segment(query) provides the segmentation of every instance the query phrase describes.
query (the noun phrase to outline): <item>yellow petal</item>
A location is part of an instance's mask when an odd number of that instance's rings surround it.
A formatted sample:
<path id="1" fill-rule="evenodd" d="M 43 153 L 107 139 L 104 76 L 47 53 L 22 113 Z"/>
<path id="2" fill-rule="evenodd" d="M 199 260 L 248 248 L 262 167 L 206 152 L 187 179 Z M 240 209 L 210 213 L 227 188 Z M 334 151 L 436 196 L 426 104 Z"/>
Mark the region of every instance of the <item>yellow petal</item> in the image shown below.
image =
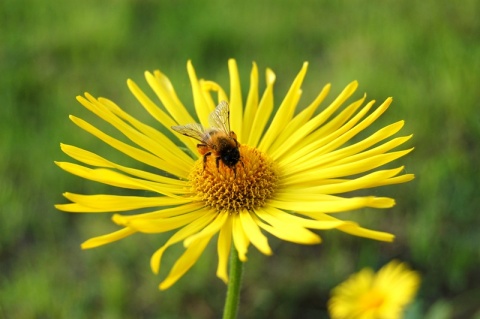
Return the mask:
<path id="1" fill-rule="evenodd" d="M 280 166 L 302 166 L 302 169 L 312 168 L 316 166 L 331 166 L 351 162 L 370 157 L 374 155 L 385 153 L 409 140 L 413 135 L 395 138 L 365 152 L 365 150 L 398 132 L 403 125 L 403 120 L 383 128 L 367 138 L 357 143 L 332 151 L 325 151 L 326 148 L 331 148 L 331 145 L 327 145 L 309 153 L 302 158 L 297 160 L 293 163 L 289 163 L 285 161 L 280 164 Z M 351 138 L 349 136 L 343 135 L 337 139 Z M 295 174 L 298 170 L 293 169 L 288 173 Z"/>
<path id="2" fill-rule="evenodd" d="M 366 115 L 373 104 L 373 101 L 364 106 L 355 116 L 344 123 L 348 118 L 342 114 L 348 112 L 350 108 L 356 109 L 359 105 L 363 103 L 363 99 L 362 99 L 354 103 L 335 118 L 336 121 L 330 121 L 323 127 L 317 130 L 295 144 L 292 140 L 288 141 L 283 145 L 282 149 L 285 154 L 285 162 L 302 162 L 304 157 L 309 156 L 310 153 L 315 152 L 318 154 L 325 154 L 336 149 L 350 139 L 353 135 L 352 128 Z M 299 137 L 295 137 L 295 141 L 299 139 Z M 332 125 L 336 128 L 331 130 Z M 289 153 L 285 153 L 288 149 Z"/>
<path id="3" fill-rule="evenodd" d="M 290 241 L 295 243 L 304 244 L 317 244 L 321 242 L 321 240 L 319 236 L 307 229 L 296 224 L 291 223 L 287 223 L 267 213 L 261 208 L 257 208 L 255 211 L 256 215 L 252 215 L 252 217 L 257 224 L 262 228 L 273 235 L 283 240 Z M 262 222 L 263 219 L 267 223 Z"/>
<path id="4" fill-rule="evenodd" d="M 168 77 L 159 71 L 155 71 L 154 74 L 149 72 L 145 72 L 145 77 L 148 83 L 162 103 L 165 108 L 170 116 L 178 123 L 191 123 L 195 122 L 191 115 L 180 100 L 176 94 L 173 86 Z"/>
<path id="5" fill-rule="evenodd" d="M 323 135 L 327 134 L 336 127 L 338 127 L 348 119 L 361 105 L 365 99 L 366 96 L 358 100 L 351 104 L 344 110 L 340 114 L 329 120 L 331 116 L 333 116 L 346 100 L 351 97 L 358 87 L 358 81 L 353 81 L 347 85 L 328 107 L 310 121 L 307 123 L 310 125 L 321 130 Z M 332 125 L 331 122 L 336 123 L 336 125 Z"/>
<path id="6" fill-rule="evenodd" d="M 357 236 L 376 240 L 389 242 L 393 242 L 393 241 L 395 237 L 394 235 L 389 233 L 371 230 L 361 227 L 357 225 L 348 224 L 343 226 L 338 227 L 338 229 L 346 233 Z"/>
<path id="7" fill-rule="evenodd" d="M 306 74 L 308 68 L 308 64 L 309 63 L 305 62 L 302 67 L 299 73 L 293 82 L 283 101 L 279 107 L 269 127 L 265 133 L 258 147 L 258 149 L 262 151 L 267 152 L 271 145 L 285 127 L 285 123 L 289 122 L 293 116 L 295 109 L 301 94 L 301 85 Z"/>
<path id="8" fill-rule="evenodd" d="M 417 272 L 410 270 L 407 265 L 396 260 L 393 260 L 379 270 L 373 283 L 374 289 L 377 288 L 391 293 L 390 299 L 392 303 L 396 304 L 400 307 L 407 305 L 413 298 L 417 291 L 420 284 L 420 276 Z M 396 287 L 395 292 L 390 289 L 392 286 Z"/>
<path id="9" fill-rule="evenodd" d="M 396 179 L 393 177 L 405 169 L 403 166 L 395 169 L 376 171 L 366 175 L 356 178 L 350 180 L 346 179 L 333 183 L 333 182 L 322 185 L 317 185 L 309 187 L 283 187 L 280 191 L 276 193 L 279 196 L 289 196 L 296 199 L 297 194 L 313 194 L 317 195 L 328 194 L 334 194 L 350 192 L 356 190 L 381 186 L 404 182 L 413 179 L 413 175 L 411 174 L 402 175 L 400 179 Z"/>
<path id="10" fill-rule="evenodd" d="M 352 126 L 365 116 L 374 104 L 375 100 L 369 102 L 359 110 L 360 107 L 362 106 L 366 99 L 366 93 L 361 98 L 357 100 L 350 104 L 337 115 L 333 118 L 326 122 L 320 127 L 312 134 L 302 141 L 303 144 L 310 143 L 316 139 L 321 136 L 326 136 L 330 135 L 339 129 L 343 127 L 349 123 L 348 126 Z M 353 119 L 353 122 L 350 121 Z"/>
<path id="11" fill-rule="evenodd" d="M 207 237 L 199 240 L 195 242 L 190 246 L 186 250 L 176 262 L 172 268 L 169 274 L 165 280 L 158 286 L 162 290 L 168 289 L 170 287 L 184 275 L 196 262 L 205 249 L 211 238 L 212 237 Z"/>
<path id="12" fill-rule="evenodd" d="M 245 233 L 238 213 L 231 216 L 232 220 L 232 230 L 234 245 L 237 250 L 239 259 L 243 262 L 247 261 L 246 253 L 248 252 L 249 240 Z"/>
<path id="13" fill-rule="evenodd" d="M 147 135 L 146 135 L 135 129 L 113 113 L 109 109 L 118 111 L 121 109 L 108 99 L 96 99 L 86 92 L 85 96 L 87 97 L 88 101 L 82 97 L 77 97 L 77 100 L 81 103 L 88 109 L 114 127 L 130 140 L 139 146 L 151 153 L 164 160 L 172 166 L 184 167 L 193 163 L 186 155 L 182 156 L 178 156 L 180 152 L 178 147 L 174 147 L 173 143 L 167 141 L 167 137 L 162 137 L 161 139 L 165 143 L 170 143 L 170 149 L 166 148 L 156 140 Z M 156 136 L 161 136 L 161 133 L 157 132 Z M 172 154 L 170 150 L 175 150 Z M 119 112 L 123 115 L 126 113 Z"/>
<path id="14" fill-rule="evenodd" d="M 145 151 L 122 142 L 104 133 L 88 123 L 80 119 L 70 115 L 70 119 L 77 125 L 86 131 L 95 136 L 107 144 L 128 156 L 142 163 L 144 163 L 160 170 L 168 172 L 179 177 L 184 177 L 189 175 L 189 167 L 170 163 L 165 160 Z"/>
<path id="15" fill-rule="evenodd" d="M 212 109 L 218 105 L 220 101 L 229 101 L 229 99 L 227 95 L 221 86 L 215 82 L 211 81 L 204 80 L 200 80 L 199 82 L 201 87 L 203 96 L 207 103 Z M 211 91 L 217 92 L 217 96 L 218 94 L 216 101 L 211 95 Z"/>
<path id="16" fill-rule="evenodd" d="M 363 103 L 364 98 L 353 103 L 343 111 L 333 121 L 325 122 L 330 118 L 346 99 L 350 97 L 355 91 L 358 85 L 359 84 L 355 81 L 347 86 L 341 93 L 325 110 L 303 125 L 290 137 L 286 140 L 282 149 L 292 158 L 288 160 L 290 162 L 301 157 L 316 149 L 314 148 L 301 154 L 298 153 L 308 149 L 312 143 L 317 143 L 320 138 L 330 134 L 333 128 L 335 128 L 343 123 L 343 122 L 337 118 L 347 118 Z M 282 154 L 281 149 L 277 148 L 276 150 L 272 150 L 275 160 Z M 320 126 L 325 123 L 325 126 Z"/>
<path id="17" fill-rule="evenodd" d="M 336 178 L 358 174 L 371 170 L 393 161 L 407 154 L 413 150 L 412 148 L 406 150 L 377 155 L 354 162 L 339 165 L 331 167 L 320 167 L 313 169 L 309 169 L 303 172 L 282 179 L 282 185 L 288 186 L 292 185 L 303 186 L 301 185 L 309 186 L 308 183 L 312 181 L 319 181 L 331 178 Z"/>
<path id="18" fill-rule="evenodd" d="M 311 212 L 334 213 L 348 211 L 366 207 L 379 208 L 389 208 L 395 205 L 394 200 L 390 198 L 369 196 L 367 197 L 344 198 L 340 200 L 328 201 L 301 200 L 293 201 L 287 201 L 271 200 L 267 203 L 274 207 L 285 210 L 294 211 L 301 210 L 307 212 Z"/>
<path id="19" fill-rule="evenodd" d="M 267 236 L 263 235 L 259 227 L 252 218 L 248 211 L 244 210 L 239 213 L 241 222 L 246 235 L 249 239 L 251 243 L 265 255 L 271 255 L 272 251 L 268 243 Z"/>
<path id="20" fill-rule="evenodd" d="M 227 269 L 231 246 L 232 236 L 232 218 L 228 218 L 227 220 L 221 229 L 219 234 L 217 247 L 218 257 L 219 257 L 216 275 L 225 283 L 228 283 L 229 278 L 228 277 L 228 273 Z"/>
<path id="21" fill-rule="evenodd" d="M 228 213 L 219 213 L 213 221 L 201 231 L 185 239 L 184 244 L 185 247 L 188 247 L 193 243 L 205 237 L 210 237 L 210 238 L 217 233 L 218 233 L 221 228 L 222 228 L 229 216 Z"/>
<path id="22" fill-rule="evenodd" d="M 259 95 L 258 87 L 259 83 L 258 76 L 258 69 L 256 63 L 253 63 L 251 72 L 250 77 L 250 86 L 245 107 L 243 123 L 242 134 L 242 138 L 239 142 L 244 142 L 248 141 L 252 130 L 257 129 L 253 125 L 254 118 L 256 113 L 258 109 Z"/>
<path id="23" fill-rule="evenodd" d="M 230 79 L 230 121 L 231 128 L 236 134 L 239 140 L 243 140 L 243 129 L 242 125 L 243 121 L 243 106 L 242 97 L 239 74 L 237 64 L 234 59 L 229 59 L 228 64 Z"/>
<path id="24" fill-rule="evenodd" d="M 287 224 L 293 224 L 308 228 L 325 230 L 328 229 L 333 229 L 350 222 L 346 222 L 338 219 L 322 220 L 307 219 L 299 216 L 288 213 L 270 206 L 263 207 L 264 214 L 265 212 L 278 220 L 283 222 Z"/>
<path id="25" fill-rule="evenodd" d="M 318 107 L 328 94 L 331 86 L 330 84 L 326 84 L 317 96 L 313 102 L 290 121 L 286 123 L 286 127 L 282 130 L 277 138 L 274 142 L 271 148 L 270 153 L 272 157 L 276 159 L 283 153 L 289 150 L 285 145 L 286 141 L 291 137 L 295 135 L 298 130 L 305 124 L 306 124 Z"/>
<path id="26" fill-rule="evenodd" d="M 92 169 L 76 164 L 65 162 L 55 162 L 59 167 L 70 173 L 81 177 L 87 179 L 122 188 L 148 190 L 172 197 L 181 197 L 177 194 L 187 194 L 190 192 L 181 187 L 152 182 L 130 177 L 107 169 Z"/>
<path id="27" fill-rule="evenodd" d="M 198 80 L 193 66 L 190 60 L 187 63 L 187 71 L 190 79 L 193 95 L 195 110 L 200 122 L 204 127 L 208 127 L 209 123 L 208 119 L 210 114 L 213 110 L 206 102 L 203 96 L 203 92 L 200 85 Z M 187 124 L 189 123 L 184 123 Z"/>
<path id="28" fill-rule="evenodd" d="M 402 144 L 410 139 L 412 135 L 409 136 L 396 138 L 376 147 L 363 152 L 359 149 L 364 147 L 356 144 L 344 149 L 332 152 L 328 154 L 318 156 L 317 158 L 306 159 L 303 163 L 299 163 L 295 166 L 298 167 L 297 172 L 293 169 L 287 173 L 290 175 L 296 174 L 300 171 L 304 171 L 320 167 L 325 168 L 345 164 L 358 162 L 362 160 L 368 160 L 368 159 L 382 154 L 386 154 L 393 149 Z"/>
<path id="29" fill-rule="evenodd" d="M 203 218 L 210 213 L 203 210 L 198 210 L 200 211 L 191 212 L 180 215 L 167 218 L 151 219 L 135 219 L 127 221 L 126 225 L 139 232 L 146 233 L 161 233 L 176 229 L 191 223 L 199 218 Z M 117 217 L 116 223 L 123 221 Z M 206 217 L 209 218 L 210 216 Z"/>
<path id="30" fill-rule="evenodd" d="M 133 176 L 152 181 L 176 185 L 183 187 L 185 187 L 186 183 L 184 180 L 180 180 L 175 178 L 171 178 L 148 172 L 141 170 L 131 168 L 114 163 L 96 154 L 76 147 L 71 145 L 61 144 L 62 151 L 71 157 L 79 161 L 89 165 L 94 166 L 106 168 L 113 168 L 121 171 Z M 193 166 L 193 160 L 189 166 Z M 183 177 L 186 178 L 187 176 Z"/>
<path id="31" fill-rule="evenodd" d="M 274 72 L 267 68 L 266 75 L 266 82 L 267 86 L 261 99 L 251 128 L 249 138 L 247 143 L 249 146 L 256 147 L 258 144 L 263 134 L 263 132 L 272 112 L 273 108 L 273 87 L 276 78 Z"/>
<path id="32" fill-rule="evenodd" d="M 122 225 L 127 225 L 130 221 L 134 220 L 138 220 L 159 219 L 172 217 L 196 211 L 205 208 L 204 204 L 200 202 L 192 202 L 187 204 L 169 208 L 162 208 L 158 210 L 150 212 L 138 214 L 130 215 L 126 215 L 114 214 L 111 219 L 116 223 Z"/>
<path id="33" fill-rule="evenodd" d="M 337 229 L 346 233 L 353 235 L 372 239 L 382 241 L 392 242 L 395 236 L 389 233 L 371 230 L 361 227 L 355 223 L 348 223 L 343 225 L 340 225 Z M 339 220 L 327 214 L 318 213 L 303 211 L 299 211 L 298 213 L 305 215 L 318 220 L 329 221 Z"/>
<path id="34" fill-rule="evenodd" d="M 160 269 L 161 259 L 163 255 L 167 248 L 174 244 L 179 242 L 201 230 L 212 221 L 216 214 L 210 213 L 212 214 L 204 214 L 204 216 L 195 220 L 184 227 L 178 231 L 160 248 L 153 254 L 151 258 L 150 263 L 152 270 L 157 275 Z"/>
<path id="35" fill-rule="evenodd" d="M 392 139 L 366 151 L 364 150 L 381 141 L 389 137 L 391 132 L 381 132 L 384 134 L 377 134 L 378 132 L 371 136 L 373 139 L 369 138 L 344 148 L 333 151 L 324 152 L 322 148 L 312 152 L 300 160 L 286 165 L 288 166 L 295 167 L 289 170 L 288 174 L 295 174 L 299 172 L 317 167 L 330 167 L 343 164 L 357 162 L 361 160 L 370 158 L 374 156 L 384 154 L 404 143 L 410 139 L 413 135 L 405 136 Z M 282 163 L 280 167 L 286 164 Z"/>
<path id="36" fill-rule="evenodd" d="M 168 137 L 159 131 L 139 121 L 124 111 L 110 100 L 99 98 L 100 102 L 111 111 L 122 119 L 126 121 L 141 133 L 150 138 L 152 146 L 152 149 L 148 148 L 147 150 L 168 161 L 173 160 L 179 161 L 186 165 L 191 165 L 193 160 L 183 151 Z M 187 122 L 179 122 L 183 124 Z M 168 126 L 167 129 L 172 130 Z"/>
<path id="37" fill-rule="evenodd" d="M 152 101 L 138 86 L 133 80 L 127 79 L 127 85 L 131 92 L 149 114 L 165 127 L 167 128 L 172 126 L 177 124 L 172 117 L 157 106 L 157 104 Z"/>
<path id="38" fill-rule="evenodd" d="M 391 178 L 380 183 L 376 186 L 383 186 L 396 184 L 403 183 L 413 180 L 415 177 L 415 175 L 413 174 L 406 174 L 397 177 Z"/>
<path id="39" fill-rule="evenodd" d="M 185 198 L 155 197 L 133 196 L 107 195 L 86 195 L 70 193 L 67 192 L 62 195 L 76 204 L 57 205 L 59 209 L 70 212 L 88 212 L 92 213 L 101 212 L 111 212 L 126 211 L 136 209 L 154 207 L 168 206 L 182 204 L 190 202 L 192 199 Z"/>
<path id="40" fill-rule="evenodd" d="M 84 249 L 88 249 L 97 247 L 117 241 L 135 233 L 136 233 L 136 231 L 130 228 L 126 227 L 120 230 L 104 235 L 92 238 L 82 243 L 81 248 Z"/>
<path id="41" fill-rule="evenodd" d="M 364 139 L 359 142 L 353 144 L 331 153 L 339 153 L 337 158 L 344 158 L 356 154 L 365 153 L 363 151 L 385 140 L 400 131 L 400 130 L 404 125 L 404 121 L 399 121 L 389 125 L 377 131 L 373 134 Z M 414 135 L 409 135 L 396 138 L 390 141 L 385 142 L 383 145 L 388 144 L 393 144 L 387 150 L 392 149 L 404 143 L 410 139 Z"/>
<path id="42" fill-rule="evenodd" d="M 127 82 L 129 88 L 132 93 L 137 99 L 149 114 L 165 127 L 172 131 L 171 126 L 178 125 L 183 125 L 188 123 L 178 123 L 171 118 L 168 114 L 163 111 L 149 98 L 146 95 L 133 81 L 129 80 Z M 196 154 L 196 142 L 191 138 L 181 135 L 177 136 L 192 153 Z"/>
<path id="43" fill-rule="evenodd" d="M 340 160 L 336 161 L 333 165 L 338 165 L 356 162 L 376 156 L 382 154 L 387 154 L 391 150 L 402 144 L 410 139 L 412 135 L 409 136 L 396 138 L 389 141 L 377 147 L 370 149 L 370 150 L 353 155 L 349 156 L 346 156 Z M 408 152 L 414 148 L 405 151 Z"/>

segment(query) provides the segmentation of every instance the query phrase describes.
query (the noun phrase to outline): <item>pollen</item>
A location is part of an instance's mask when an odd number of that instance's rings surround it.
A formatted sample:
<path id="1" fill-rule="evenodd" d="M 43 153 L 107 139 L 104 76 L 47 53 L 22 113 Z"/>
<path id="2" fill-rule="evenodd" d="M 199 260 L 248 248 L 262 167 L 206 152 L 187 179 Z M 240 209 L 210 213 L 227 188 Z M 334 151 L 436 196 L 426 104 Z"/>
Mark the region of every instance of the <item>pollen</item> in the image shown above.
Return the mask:
<path id="1" fill-rule="evenodd" d="M 205 164 L 203 158 L 199 159 L 195 164 L 190 176 L 192 190 L 196 197 L 207 205 L 221 212 L 237 213 L 245 209 L 250 210 L 264 205 L 267 200 L 273 196 L 277 182 L 277 170 L 274 164 L 267 155 L 256 149 L 242 144 L 239 149 L 241 157 L 239 162 L 233 167 L 228 167 L 219 160 L 217 168 L 217 161 L 214 155 L 207 156 Z"/>

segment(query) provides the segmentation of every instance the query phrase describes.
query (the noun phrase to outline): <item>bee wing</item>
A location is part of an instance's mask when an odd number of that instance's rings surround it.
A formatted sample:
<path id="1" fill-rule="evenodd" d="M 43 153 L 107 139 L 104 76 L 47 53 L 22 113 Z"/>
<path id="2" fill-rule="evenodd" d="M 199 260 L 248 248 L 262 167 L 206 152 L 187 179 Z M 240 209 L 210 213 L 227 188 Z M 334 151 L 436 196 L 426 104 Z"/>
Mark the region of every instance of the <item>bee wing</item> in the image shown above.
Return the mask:
<path id="1" fill-rule="evenodd" d="M 222 131 L 228 135 L 230 134 L 229 109 L 229 104 L 225 101 L 221 101 L 212 113 L 210 114 L 209 119 L 209 124 L 214 128 L 218 129 Z"/>
<path id="2" fill-rule="evenodd" d="M 172 126 L 171 128 L 175 131 L 186 136 L 193 138 L 203 143 L 206 143 L 205 138 L 207 135 L 202 125 L 197 123 L 192 123 L 190 124 L 178 126 Z"/>

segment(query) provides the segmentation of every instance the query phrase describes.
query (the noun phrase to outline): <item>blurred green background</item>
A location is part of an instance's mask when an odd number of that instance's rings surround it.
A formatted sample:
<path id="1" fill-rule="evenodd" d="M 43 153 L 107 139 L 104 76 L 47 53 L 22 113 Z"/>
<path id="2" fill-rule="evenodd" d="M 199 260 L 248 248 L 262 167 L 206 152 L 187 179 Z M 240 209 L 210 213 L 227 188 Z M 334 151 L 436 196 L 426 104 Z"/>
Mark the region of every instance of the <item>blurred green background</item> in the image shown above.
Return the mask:
<path id="1" fill-rule="evenodd" d="M 159 68 L 170 77 L 183 101 L 190 106 L 192 100 L 185 62 L 192 59 L 199 77 L 215 80 L 228 89 L 227 58 L 236 57 L 246 93 L 252 60 L 258 64 L 261 75 L 268 66 L 278 75 L 275 95 L 277 106 L 304 61 L 310 61 L 302 102 L 310 101 L 325 83 L 333 83 L 329 101 L 353 79 L 361 83 L 356 98 L 367 92 L 369 98 L 381 101 L 392 95 L 395 103 L 374 127 L 405 119 L 404 134 L 414 133 L 415 152 L 396 163 L 417 176 L 413 182 L 370 191 L 375 195 L 396 197 L 397 206 L 387 211 L 364 210 L 350 215 L 365 226 L 397 234 L 393 245 L 354 237 L 336 231 L 320 232 L 325 242 L 317 246 L 303 246 L 270 239 L 275 255 L 266 258 L 252 247 L 246 267 L 239 318 L 327 318 L 326 307 L 330 289 L 366 265 L 377 269 L 393 258 L 404 260 L 423 275 L 422 287 L 414 303 L 409 308 L 406 318 L 480 318 L 479 181 L 480 143 L 480 2 L 476 0 L 451 1 L 241 1 L 93 1 L 71 2 L 31 0 L 2 0 L 0 6 L 0 316 L 4 318 L 220 318 L 226 287 L 216 276 L 216 247 L 212 242 L 198 263 L 172 288 L 161 293 L 156 287 L 183 248 L 180 244 L 167 254 L 161 276 L 150 273 L 149 256 L 164 242 L 166 236 L 138 235 L 97 249 L 82 251 L 79 244 L 89 238 L 113 230 L 109 215 L 65 214 L 54 209 L 53 204 L 66 202 L 60 194 L 65 191 L 90 194 L 111 193 L 112 189 L 62 172 L 52 161 L 69 159 L 59 149 L 60 141 L 107 154 L 111 149 L 72 124 L 67 117 L 72 113 L 96 124 L 97 120 L 75 101 L 75 96 L 85 91 L 110 98 L 136 116 L 154 125 L 126 88 L 125 79 L 131 78 L 147 91 L 142 72 Z"/>

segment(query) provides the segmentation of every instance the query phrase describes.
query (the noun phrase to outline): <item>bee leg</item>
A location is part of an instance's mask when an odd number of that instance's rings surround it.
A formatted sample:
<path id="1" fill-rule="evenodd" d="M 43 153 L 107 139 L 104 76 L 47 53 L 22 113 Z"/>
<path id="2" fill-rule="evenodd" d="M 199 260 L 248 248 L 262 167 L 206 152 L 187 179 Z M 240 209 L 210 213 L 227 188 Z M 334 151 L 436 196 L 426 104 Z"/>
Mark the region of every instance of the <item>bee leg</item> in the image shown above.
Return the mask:
<path id="1" fill-rule="evenodd" d="M 211 152 L 207 152 L 209 153 L 204 154 L 203 161 L 203 169 L 205 170 L 206 163 L 207 161 L 207 157 L 211 155 Z M 217 166 L 218 168 L 218 163 Z"/>
<path id="2" fill-rule="evenodd" d="M 243 168 L 244 170 L 245 168 L 245 166 L 240 156 L 239 162 L 241 163 L 241 164 Z M 234 168 L 235 174 L 236 172 L 236 165 Z"/>
<path id="3" fill-rule="evenodd" d="M 216 165 L 218 171 L 219 168 L 219 164 L 221 157 L 217 157 L 216 160 Z"/>

